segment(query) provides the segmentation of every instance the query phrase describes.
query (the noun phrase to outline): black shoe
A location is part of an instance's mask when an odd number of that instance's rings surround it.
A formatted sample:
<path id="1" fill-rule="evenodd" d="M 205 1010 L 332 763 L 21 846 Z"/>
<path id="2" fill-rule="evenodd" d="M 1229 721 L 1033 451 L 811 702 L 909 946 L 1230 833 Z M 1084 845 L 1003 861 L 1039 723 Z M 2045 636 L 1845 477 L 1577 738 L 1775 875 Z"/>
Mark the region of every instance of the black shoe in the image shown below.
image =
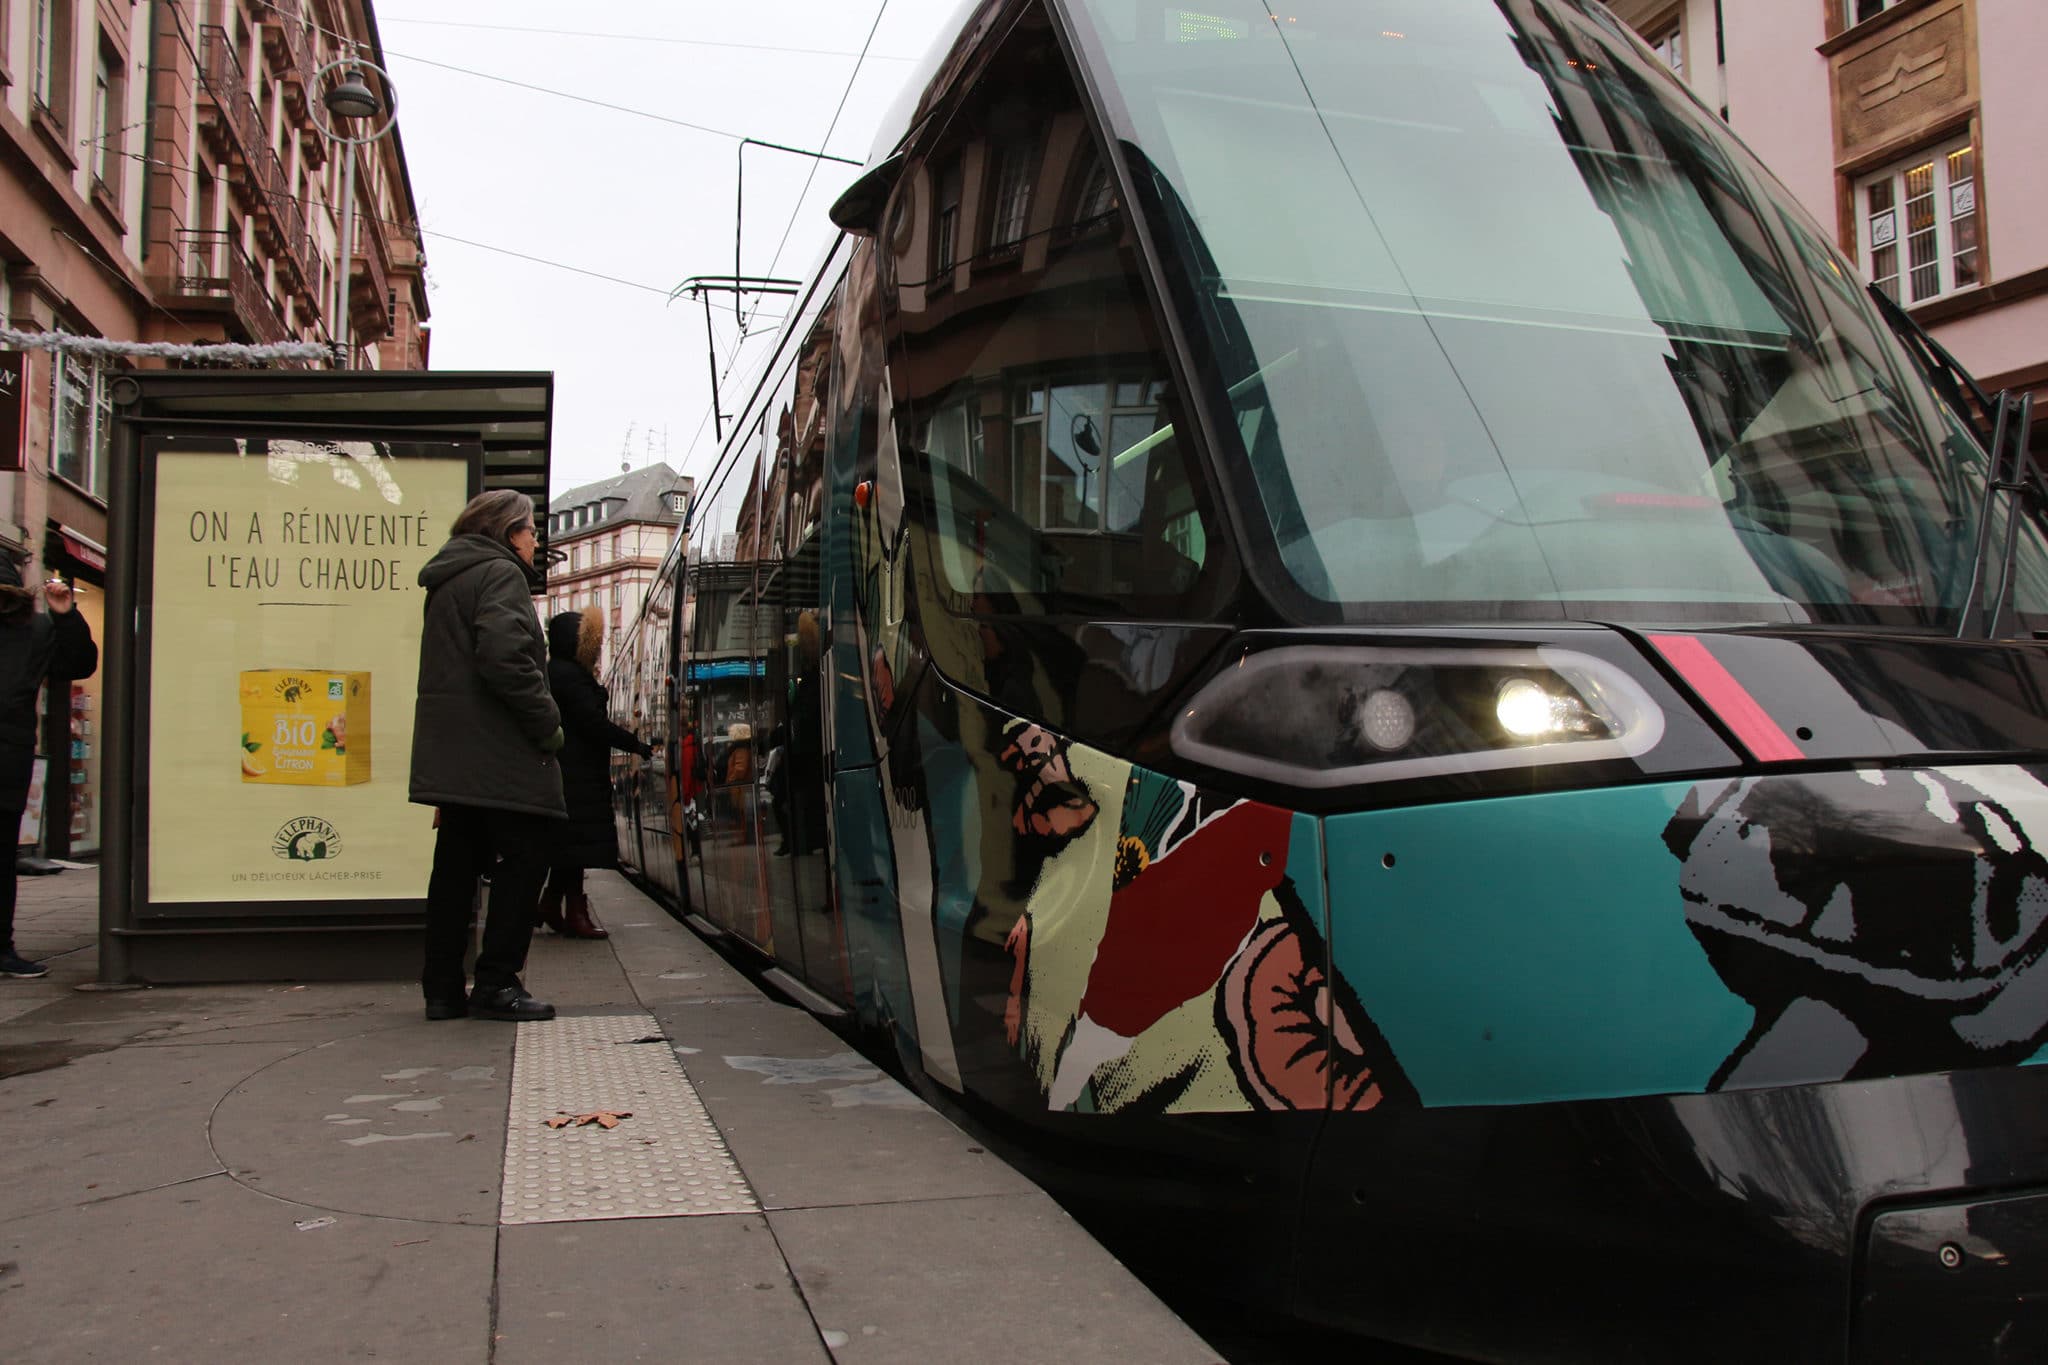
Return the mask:
<path id="1" fill-rule="evenodd" d="M 468 1001 L 460 996 L 452 999 L 427 999 L 425 1003 L 425 1017 L 429 1022 L 467 1017 L 468 1012 Z"/>
<path id="2" fill-rule="evenodd" d="M 523 987 L 515 985 L 488 992 L 472 994 L 468 1006 L 468 1014 L 472 1018 L 521 1022 L 545 1021 L 555 1018 L 556 1012 L 552 1005 L 534 999 Z"/>

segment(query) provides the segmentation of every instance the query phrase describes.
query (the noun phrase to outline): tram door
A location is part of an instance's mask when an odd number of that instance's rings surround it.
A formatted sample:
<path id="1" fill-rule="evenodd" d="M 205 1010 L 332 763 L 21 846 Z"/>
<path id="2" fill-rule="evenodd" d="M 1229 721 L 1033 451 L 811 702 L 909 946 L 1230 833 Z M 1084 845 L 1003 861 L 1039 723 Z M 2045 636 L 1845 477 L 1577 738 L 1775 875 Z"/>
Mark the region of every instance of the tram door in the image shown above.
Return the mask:
<path id="1" fill-rule="evenodd" d="M 756 793 L 758 789 L 755 689 L 763 659 L 763 612 L 758 610 L 754 562 L 747 558 L 708 563 L 698 572 L 694 655 L 687 663 L 699 732 L 704 776 L 696 851 L 704 914 L 716 924 L 765 949 L 773 943 L 760 867 Z"/>
<path id="2" fill-rule="evenodd" d="M 774 725 L 767 763 L 765 838 L 772 839 L 770 878 L 777 907 L 776 953 L 815 989 L 837 999 L 851 998 L 843 936 L 833 913 L 826 816 L 829 757 L 825 747 L 821 567 L 824 460 L 834 317 L 829 303 L 814 315 L 790 371 L 779 381 L 775 408 L 778 431 L 775 488 L 781 552 L 776 601 L 782 644 L 770 668 Z"/>

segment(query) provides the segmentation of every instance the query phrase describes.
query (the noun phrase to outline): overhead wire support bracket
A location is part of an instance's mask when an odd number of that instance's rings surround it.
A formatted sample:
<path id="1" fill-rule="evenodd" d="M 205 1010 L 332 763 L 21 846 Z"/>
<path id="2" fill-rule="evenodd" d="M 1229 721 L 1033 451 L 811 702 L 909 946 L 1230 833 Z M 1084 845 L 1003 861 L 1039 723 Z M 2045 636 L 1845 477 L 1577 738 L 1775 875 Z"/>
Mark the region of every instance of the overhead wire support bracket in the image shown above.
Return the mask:
<path id="1" fill-rule="evenodd" d="M 741 242 L 743 227 L 744 152 L 750 145 L 820 160 L 861 167 L 865 163 L 852 159 L 748 137 L 740 140 L 737 149 L 735 228 L 734 279 L 741 278 Z M 739 296 L 735 294 L 735 318 L 744 327 Z"/>
<path id="2" fill-rule="evenodd" d="M 707 361 L 711 383 L 712 415 L 716 442 L 723 442 L 723 417 L 715 338 L 712 321 L 710 295 L 727 291 L 735 296 L 736 316 L 739 296 L 750 293 L 793 296 L 801 290 L 803 282 L 795 279 L 767 276 L 743 276 L 736 273 L 730 276 L 718 275 L 690 277 L 672 290 L 669 297 L 671 303 L 686 294 L 699 299 L 703 304 L 707 338 Z"/>

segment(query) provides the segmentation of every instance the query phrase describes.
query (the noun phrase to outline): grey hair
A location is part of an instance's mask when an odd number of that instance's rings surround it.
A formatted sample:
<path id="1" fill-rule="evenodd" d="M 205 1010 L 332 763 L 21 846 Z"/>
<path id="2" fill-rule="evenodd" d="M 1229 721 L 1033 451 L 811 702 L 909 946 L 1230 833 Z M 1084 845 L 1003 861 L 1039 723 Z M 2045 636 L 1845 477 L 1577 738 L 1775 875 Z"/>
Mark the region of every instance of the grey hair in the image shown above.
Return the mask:
<path id="1" fill-rule="evenodd" d="M 450 536 L 477 535 L 500 544 L 506 543 L 514 530 L 533 521 L 534 515 L 532 500 L 528 495 L 513 490 L 499 489 L 485 492 L 472 499 L 463 509 L 450 528 Z"/>

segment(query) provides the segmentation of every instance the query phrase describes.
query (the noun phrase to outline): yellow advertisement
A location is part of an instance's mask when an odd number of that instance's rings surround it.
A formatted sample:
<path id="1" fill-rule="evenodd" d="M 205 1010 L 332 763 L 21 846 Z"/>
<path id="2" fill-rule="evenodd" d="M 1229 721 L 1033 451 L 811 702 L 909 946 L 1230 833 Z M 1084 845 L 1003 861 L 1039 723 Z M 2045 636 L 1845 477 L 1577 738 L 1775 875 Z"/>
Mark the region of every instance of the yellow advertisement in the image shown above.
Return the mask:
<path id="1" fill-rule="evenodd" d="M 407 801 L 423 593 L 416 580 L 470 494 L 471 467 L 459 447 L 272 440 L 238 448 L 168 447 L 156 452 L 149 658 L 147 899 L 156 903 L 418 899 L 425 895 L 434 839 L 430 811 Z"/>

